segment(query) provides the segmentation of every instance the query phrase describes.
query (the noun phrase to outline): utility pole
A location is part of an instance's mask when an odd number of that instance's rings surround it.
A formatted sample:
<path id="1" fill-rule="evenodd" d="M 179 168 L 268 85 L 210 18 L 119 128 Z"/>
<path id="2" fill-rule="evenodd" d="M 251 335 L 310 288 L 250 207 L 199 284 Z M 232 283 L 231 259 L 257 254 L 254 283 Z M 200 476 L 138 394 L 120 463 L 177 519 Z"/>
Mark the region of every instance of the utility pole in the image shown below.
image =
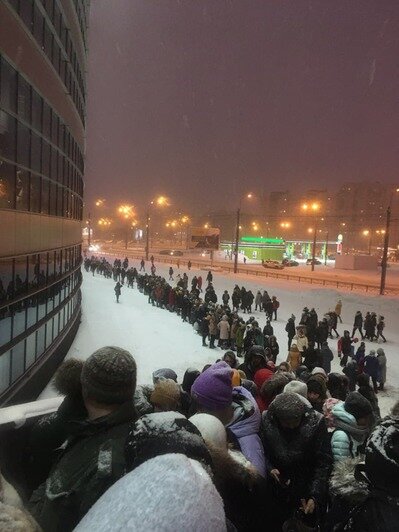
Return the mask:
<path id="1" fill-rule="evenodd" d="M 327 265 L 328 249 L 328 242 L 329 236 L 329 232 L 327 229 L 326 236 L 325 253 L 324 262 L 325 266 Z"/>
<path id="2" fill-rule="evenodd" d="M 315 223 L 313 239 L 312 255 L 312 259 L 311 270 L 313 272 L 315 268 L 315 264 L 316 248 L 317 229 L 316 217 L 315 219 Z"/>
<path id="3" fill-rule="evenodd" d="M 240 206 L 237 210 L 236 224 L 235 245 L 235 249 L 234 254 L 235 252 L 234 261 L 234 273 L 237 273 L 238 261 L 238 252 L 239 242 L 240 222 Z"/>
<path id="4" fill-rule="evenodd" d="M 391 207 L 389 206 L 386 213 L 386 227 L 385 231 L 384 244 L 383 255 L 381 265 L 381 274 L 380 291 L 380 295 L 384 295 L 385 289 L 388 258 L 389 236 L 390 231 L 391 211 Z"/>
<path id="5" fill-rule="evenodd" d="M 91 243 L 91 214 L 89 211 L 88 216 L 88 246 L 90 249 Z"/>
<path id="6" fill-rule="evenodd" d="M 149 259 L 149 252 L 150 232 L 150 209 L 149 205 L 147 209 L 146 222 L 146 240 L 145 255 L 147 262 Z"/>

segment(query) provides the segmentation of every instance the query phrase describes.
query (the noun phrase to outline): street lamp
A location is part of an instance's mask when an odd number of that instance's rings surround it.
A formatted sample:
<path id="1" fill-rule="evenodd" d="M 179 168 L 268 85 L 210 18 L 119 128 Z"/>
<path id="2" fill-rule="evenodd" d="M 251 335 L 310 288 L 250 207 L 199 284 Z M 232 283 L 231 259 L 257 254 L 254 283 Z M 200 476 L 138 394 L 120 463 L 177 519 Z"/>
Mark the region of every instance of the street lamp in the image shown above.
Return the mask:
<path id="1" fill-rule="evenodd" d="M 147 206 L 146 221 L 146 238 L 145 255 L 147 262 L 149 258 L 150 236 L 150 211 L 153 205 L 160 206 L 160 207 L 169 205 L 168 199 L 164 196 L 161 195 L 155 199 L 149 202 Z"/>
<path id="2" fill-rule="evenodd" d="M 387 269 L 388 263 L 388 253 L 390 232 L 391 214 L 391 208 L 393 197 L 395 193 L 399 193 L 399 188 L 397 188 L 391 192 L 390 198 L 386 213 L 386 227 L 384 231 L 380 232 L 385 235 L 384 240 L 384 244 L 383 255 L 381 263 L 381 272 L 380 291 L 380 295 L 384 295 L 385 290 L 386 276 Z"/>
<path id="3" fill-rule="evenodd" d="M 119 206 L 118 211 L 119 215 L 125 220 L 125 248 L 127 251 L 128 245 L 128 240 L 129 222 L 135 217 L 134 206 L 132 205 L 127 204 L 123 204 Z"/>
<path id="4" fill-rule="evenodd" d="M 252 193 L 248 193 L 245 195 L 240 197 L 239 204 L 236 215 L 236 232 L 235 236 L 234 265 L 234 273 L 237 273 L 238 263 L 238 252 L 239 242 L 240 222 L 241 208 L 242 200 L 245 199 L 250 199 L 254 196 L 253 195 Z"/>
<path id="5" fill-rule="evenodd" d="M 369 237 L 368 244 L 368 255 L 371 255 L 372 236 L 372 231 L 368 230 L 363 230 L 362 234 L 366 237 Z"/>
<path id="6" fill-rule="evenodd" d="M 312 203 L 304 203 L 302 206 L 303 211 L 312 213 L 314 217 L 314 221 L 313 242 L 312 253 L 311 270 L 313 273 L 315 264 L 316 247 L 317 229 L 317 213 L 320 209 L 320 205 L 318 203 L 314 202 Z"/>

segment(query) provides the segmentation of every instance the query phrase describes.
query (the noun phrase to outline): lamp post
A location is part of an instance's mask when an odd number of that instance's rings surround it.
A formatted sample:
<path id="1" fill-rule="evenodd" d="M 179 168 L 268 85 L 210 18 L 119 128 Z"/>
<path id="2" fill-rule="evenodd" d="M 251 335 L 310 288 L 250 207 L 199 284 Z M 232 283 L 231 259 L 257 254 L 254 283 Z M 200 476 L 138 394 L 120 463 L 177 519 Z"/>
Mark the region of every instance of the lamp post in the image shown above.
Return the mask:
<path id="1" fill-rule="evenodd" d="M 130 224 L 130 220 L 135 217 L 134 216 L 134 207 L 131 205 L 123 204 L 125 205 L 121 205 L 118 209 L 119 214 L 122 216 L 125 221 L 125 248 L 127 251 L 128 247 L 128 235 Z"/>
<path id="2" fill-rule="evenodd" d="M 90 248 L 91 244 L 91 214 L 89 211 L 88 216 L 88 224 L 87 222 L 88 228 L 88 248 Z"/>
<path id="3" fill-rule="evenodd" d="M 385 291 L 386 280 L 386 276 L 388 264 L 388 259 L 389 239 L 390 235 L 391 213 L 391 207 L 394 194 L 399 192 L 399 188 L 397 188 L 391 192 L 390 198 L 386 213 L 386 223 L 384 239 L 384 244 L 383 255 L 381 265 L 380 295 L 384 295 Z"/>
<path id="4" fill-rule="evenodd" d="M 368 255 L 371 255 L 372 236 L 372 231 L 370 230 L 363 230 L 362 234 L 367 237 L 367 236 L 369 237 L 368 242 Z"/>
<path id="5" fill-rule="evenodd" d="M 314 216 L 314 222 L 313 243 L 312 252 L 311 269 L 312 273 L 314 271 L 315 263 L 316 250 L 317 228 L 317 212 L 319 211 L 320 207 L 319 203 L 314 202 L 310 204 L 306 203 L 305 202 L 302 206 L 302 210 L 306 212 L 313 212 Z"/>
<path id="6" fill-rule="evenodd" d="M 326 234 L 326 239 L 324 255 L 324 264 L 326 267 L 327 263 L 328 251 L 328 246 L 329 232 L 327 229 Z"/>
<path id="7" fill-rule="evenodd" d="M 238 265 L 238 256 L 239 238 L 240 226 L 241 206 L 242 200 L 246 198 L 250 199 L 254 196 L 250 193 L 248 193 L 240 198 L 239 204 L 238 208 L 236 212 L 236 225 L 235 236 L 234 257 L 234 273 L 237 273 Z"/>
<path id="8" fill-rule="evenodd" d="M 160 196 L 154 200 L 150 201 L 147 207 L 146 218 L 146 238 L 145 255 L 147 262 L 149 259 L 150 237 L 150 211 L 152 206 L 154 205 L 163 206 L 168 205 L 168 201 L 166 197 L 164 196 Z"/>

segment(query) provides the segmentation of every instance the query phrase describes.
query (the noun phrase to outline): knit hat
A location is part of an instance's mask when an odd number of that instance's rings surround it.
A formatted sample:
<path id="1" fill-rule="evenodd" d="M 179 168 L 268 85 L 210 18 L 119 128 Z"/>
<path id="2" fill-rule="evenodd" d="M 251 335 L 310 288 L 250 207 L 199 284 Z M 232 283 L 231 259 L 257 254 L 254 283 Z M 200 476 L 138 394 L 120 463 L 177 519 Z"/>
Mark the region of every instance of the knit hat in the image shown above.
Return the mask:
<path id="1" fill-rule="evenodd" d="M 206 409 L 213 410 L 220 410 L 232 404 L 232 369 L 225 361 L 220 361 L 212 365 L 199 376 L 194 383 L 191 389 L 191 394 L 198 405 Z"/>
<path id="2" fill-rule="evenodd" d="M 316 367 L 312 370 L 311 375 L 322 375 L 326 381 L 328 377 L 326 372 L 323 368 L 319 367 Z"/>
<path id="3" fill-rule="evenodd" d="M 236 369 L 233 369 L 232 372 L 232 385 L 233 387 L 240 386 L 241 382 L 241 377 L 239 373 Z"/>
<path id="4" fill-rule="evenodd" d="M 314 376 L 311 376 L 307 382 L 307 385 L 308 393 L 314 393 L 318 394 L 322 398 L 326 396 L 326 392 L 327 390 L 325 382 L 323 382 L 322 378 L 318 378 Z"/>
<path id="5" fill-rule="evenodd" d="M 365 452 L 365 462 L 366 472 L 369 479 L 374 487 L 387 491 L 391 495 L 397 497 L 399 493 L 399 486 L 398 482 L 399 476 L 399 420 L 394 416 L 388 416 L 372 432 L 368 440 Z"/>
<path id="6" fill-rule="evenodd" d="M 307 398 L 307 394 L 308 390 L 306 383 L 296 380 L 291 380 L 284 388 L 284 392 L 295 393 L 296 393 L 305 398 Z"/>
<path id="7" fill-rule="evenodd" d="M 370 416 L 372 413 L 372 408 L 370 402 L 362 395 L 358 392 L 355 391 L 348 394 L 346 399 L 344 405 L 346 411 L 354 416 L 356 420 L 360 418 Z"/>
<path id="8" fill-rule="evenodd" d="M 269 368 L 262 368 L 258 370 L 257 370 L 254 376 L 254 381 L 259 390 L 261 388 L 264 382 L 272 378 L 274 374 L 274 372 Z"/>
<path id="9" fill-rule="evenodd" d="M 256 345 L 255 345 L 251 347 L 248 352 L 248 360 L 251 360 L 254 356 L 258 356 L 262 358 L 266 363 L 266 357 L 264 348 L 260 346 Z"/>
<path id="10" fill-rule="evenodd" d="M 375 350 L 370 350 L 369 353 L 370 356 L 375 356 L 376 353 Z"/>
<path id="11" fill-rule="evenodd" d="M 180 405 L 180 388 L 178 384 L 173 380 L 169 379 L 162 379 L 155 382 L 154 390 L 151 395 L 150 400 L 152 404 L 158 406 L 161 410 L 166 411 L 175 411 L 179 409 Z"/>
<path id="12" fill-rule="evenodd" d="M 269 407 L 269 411 L 276 416 L 279 421 L 287 421 L 300 420 L 304 414 L 306 410 L 306 406 L 300 396 L 296 393 L 284 392 L 276 396 L 276 397 Z"/>
<path id="13" fill-rule="evenodd" d="M 172 369 L 166 368 L 162 368 L 153 372 L 152 376 L 153 380 L 154 385 L 157 381 L 161 379 L 170 379 L 176 382 L 177 382 L 177 374 Z"/>
<path id="14" fill-rule="evenodd" d="M 247 379 L 247 377 L 244 371 L 239 369 L 237 370 L 240 375 L 241 379 Z"/>
<path id="15" fill-rule="evenodd" d="M 136 376 L 137 370 L 135 360 L 129 352 L 121 348 L 112 346 L 107 346 L 97 350 L 84 362 L 81 375 L 82 391 L 84 396 L 104 404 L 121 404 L 129 400 L 133 400 L 136 384 Z"/>
<path id="16" fill-rule="evenodd" d="M 385 353 L 383 349 L 382 348 L 378 348 L 377 351 L 377 355 L 385 355 Z"/>
<path id="17" fill-rule="evenodd" d="M 203 438 L 206 443 L 209 443 L 216 447 L 220 449 L 227 450 L 227 443 L 226 430 L 224 426 L 220 420 L 214 416 L 207 414 L 203 413 L 201 414 L 196 414 L 188 419 L 192 424 L 197 427 Z"/>

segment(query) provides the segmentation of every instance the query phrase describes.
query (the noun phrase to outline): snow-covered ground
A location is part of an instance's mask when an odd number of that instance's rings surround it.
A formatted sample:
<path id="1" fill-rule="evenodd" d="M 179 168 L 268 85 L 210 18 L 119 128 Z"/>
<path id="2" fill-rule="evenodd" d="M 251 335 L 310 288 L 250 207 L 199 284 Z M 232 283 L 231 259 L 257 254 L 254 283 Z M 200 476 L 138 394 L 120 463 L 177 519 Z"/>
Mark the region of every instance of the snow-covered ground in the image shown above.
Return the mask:
<path id="1" fill-rule="evenodd" d="M 182 322 L 176 314 L 149 305 L 145 296 L 136 289 L 123 288 L 119 305 L 115 301 L 113 288 L 115 283 L 99 275 L 93 276 L 84 272 L 83 293 L 83 313 L 81 326 L 67 356 L 85 359 L 98 348 L 105 345 L 117 345 L 130 351 L 135 357 L 138 367 L 138 383 L 149 383 L 154 370 L 163 367 L 173 368 L 181 379 L 187 367 L 202 368 L 205 364 L 214 362 L 223 352 L 219 349 L 211 350 L 201 345 L 201 337 L 197 335 L 190 324 Z M 287 357 L 287 339 L 285 325 L 292 312 L 299 320 L 303 306 L 314 307 L 320 317 L 330 309 L 334 309 L 338 298 L 343 302 L 342 312 L 343 324 L 338 324 L 338 332 L 342 333 L 344 329 L 352 330 L 353 318 L 356 310 L 366 311 L 371 310 L 384 316 L 386 322 L 385 335 L 388 341 L 380 346 L 385 350 L 388 361 L 387 383 L 386 390 L 378 395 L 382 413 L 386 413 L 399 397 L 399 297 L 363 295 L 324 288 L 316 288 L 291 282 L 214 272 L 214 284 L 219 300 L 225 288 L 231 293 L 235 284 L 243 285 L 255 294 L 258 289 L 267 289 L 270 295 L 276 295 L 280 302 L 278 321 L 272 322 L 280 347 L 279 363 Z M 41 398 L 48 398 L 56 395 L 50 384 L 42 393 Z M 157 273 L 166 277 L 169 265 L 158 264 Z M 264 312 L 253 312 L 261 327 L 265 324 Z M 188 273 L 190 282 L 194 274 L 206 277 L 206 272 L 192 269 Z M 335 355 L 337 351 L 336 339 L 328 341 Z M 333 371 L 341 371 L 336 356 L 333 364 Z M 368 349 L 380 347 L 375 343 L 365 342 Z"/>

